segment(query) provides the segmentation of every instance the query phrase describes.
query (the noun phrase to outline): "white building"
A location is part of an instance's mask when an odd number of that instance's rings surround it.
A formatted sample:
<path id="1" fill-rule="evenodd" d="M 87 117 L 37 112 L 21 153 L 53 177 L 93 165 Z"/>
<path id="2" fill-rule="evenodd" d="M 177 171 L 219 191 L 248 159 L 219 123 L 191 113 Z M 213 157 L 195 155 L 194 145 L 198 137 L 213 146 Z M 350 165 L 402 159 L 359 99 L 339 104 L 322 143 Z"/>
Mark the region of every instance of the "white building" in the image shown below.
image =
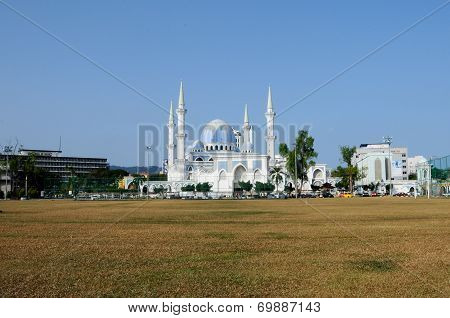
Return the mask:
<path id="1" fill-rule="evenodd" d="M 407 147 L 391 147 L 386 143 L 380 143 L 378 144 L 361 144 L 352 158 L 352 164 L 364 172 L 365 177 L 356 182 L 356 185 L 364 185 L 392 180 L 408 180 L 407 151 Z"/>
<path id="2" fill-rule="evenodd" d="M 285 171 L 285 159 L 275 154 L 274 120 L 276 115 L 273 108 L 271 89 L 269 88 L 267 104 L 265 113 L 266 121 L 266 153 L 262 154 L 254 151 L 253 130 L 249 119 L 247 106 L 245 106 L 243 123 L 240 131 L 235 130 L 223 120 L 217 119 L 211 121 L 204 127 L 199 140 L 194 141 L 191 145 L 186 146 L 185 118 L 187 110 L 185 104 L 183 85 L 181 84 L 180 88 L 178 106 L 176 110 L 177 120 L 175 124 L 173 105 L 170 105 L 168 128 L 168 149 L 167 168 L 168 180 L 164 182 L 144 182 L 141 186 L 141 192 L 152 191 L 153 188 L 162 186 L 169 192 L 181 192 L 181 188 L 186 185 L 208 182 L 212 187 L 211 192 L 215 195 L 231 196 L 239 187 L 239 181 L 250 181 L 253 185 L 257 182 L 268 182 L 271 170 L 276 165 L 281 166 Z M 326 165 L 317 165 L 308 172 L 309 182 L 304 185 L 305 190 L 310 189 L 310 184 L 322 185 L 327 180 Z M 279 190 L 283 190 L 285 185 L 289 183 L 294 187 L 290 178 L 286 177 L 279 185 Z"/>
<path id="3" fill-rule="evenodd" d="M 358 191 L 362 191 L 362 187 L 372 183 L 378 186 L 376 192 L 386 192 L 386 185 L 392 185 L 392 194 L 401 193 L 420 193 L 418 182 L 414 180 L 408 180 L 410 169 L 407 147 L 391 147 L 385 142 L 380 144 L 362 144 L 357 150 L 352 159 L 352 164 L 358 167 L 364 174 L 363 178 L 354 183 L 358 187 Z M 411 164 L 415 167 L 414 160 L 420 161 L 420 156 L 415 156 Z"/>
<path id="4" fill-rule="evenodd" d="M 415 173 L 416 175 L 418 165 L 422 164 L 427 162 L 427 159 L 423 156 L 417 155 L 419 156 L 416 156 L 408 158 L 408 175 Z"/>

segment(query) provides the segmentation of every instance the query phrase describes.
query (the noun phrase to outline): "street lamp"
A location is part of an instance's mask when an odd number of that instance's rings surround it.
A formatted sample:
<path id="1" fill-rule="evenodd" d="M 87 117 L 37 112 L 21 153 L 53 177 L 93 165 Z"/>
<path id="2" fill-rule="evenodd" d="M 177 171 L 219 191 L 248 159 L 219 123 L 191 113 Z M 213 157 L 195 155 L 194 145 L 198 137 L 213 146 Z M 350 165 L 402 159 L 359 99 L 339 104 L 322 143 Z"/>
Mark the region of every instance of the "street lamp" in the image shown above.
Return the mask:
<path id="1" fill-rule="evenodd" d="M 427 190 L 428 194 L 428 199 L 430 199 L 431 192 L 432 176 L 432 168 L 433 166 L 431 162 L 432 159 L 430 157 L 430 160 L 427 166 L 428 166 L 428 192 Z"/>
<path id="2" fill-rule="evenodd" d="M 389 185 L 390 183 L 389 191 L 389 195 L 392 195 L 392 166 L 391 151 L 391 147 L 392 139 L 394 139 L 390 136 L 385 136 L 387 137 L 383 137 L 385 143 L 387 143 L 389 148 L 389 165 L 388 169 L 389 177 Z"/>
<path id="3" fill-rule="evenodd" d="M 4 200 L 7 200 L 8 186 L 8 177 L 9 159 L 9 155 L 12 151 L 13 150 L 12 146 L 4 146 L 3 149 L 3 151 L 6 155 L 6 164 L 5 175 L 6 173 L 5 180 L 5 187 Z"/>
<path id="4" fill-rule="evenodd" d="M 150 151 L 152 150 L 151 146 L 146 146 L 147 154 L 147 201 L 149 198 L 149 182 L 150 166 Z"/>
<path id="5" fill-rule="evenodd" d="M 295 143 L 291 145 L 295 146 L 294 147 L 294 153 L 295 175 L 295 197 L 298 198 L 298 189 L 297 184 L 298 180 L 297 163 L 297 150 L 296 143 Z"/>

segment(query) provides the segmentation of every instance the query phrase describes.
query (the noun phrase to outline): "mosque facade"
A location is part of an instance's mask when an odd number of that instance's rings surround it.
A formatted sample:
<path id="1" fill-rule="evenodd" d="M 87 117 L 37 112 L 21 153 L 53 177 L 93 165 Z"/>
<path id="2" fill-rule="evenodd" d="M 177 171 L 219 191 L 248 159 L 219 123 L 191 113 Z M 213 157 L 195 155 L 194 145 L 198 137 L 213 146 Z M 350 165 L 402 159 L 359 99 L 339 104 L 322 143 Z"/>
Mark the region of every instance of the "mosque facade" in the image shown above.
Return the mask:
<path id="1" fill-rule="evenodd" d="M 232 196 L 239 187 L 239 181 L 255 183 L 270 181 L 270 177 L 273 167 L 281 166 L 285 172 L 285 159 L 275 154 L 274 120 L 276 116 L 273 105 L 271 87 L 268 91 L 267 105 L 265 110 L 266 126 L 265 137 L 266 153 L 256 153 L 254 145 L 253 129 L 249 119 L 247 106 L 245 106 L 243 123 L 240 130 L 235 129 L 221 119 L 212 120 L 204 126 L 199 139 L 187 146 L 185 124 L 187 110 L 185 104 L 183 84 L 181 83 L 179 94 L 178 106 L 175 110 L 171 102 L 169 111 L 167 157 L 167 181 L 161 182 L 150 181 L 141 184 L 141 192 L 152 192 L 152 188 L 164 186 L 168 192 L 180 193 L 183 186 L 207 182 L 212 186 L 210 194 L 217 196 Z M 322 184 L 326 182 L 327 176 L 326 165 L 315 165 L 308 173 L 308 183 L 304 185 L 304 190 L 310 188 L 310 184 Z M 287 175 L 279 185 L 280 192 L 286 186 L 292 186 L 292 181 Z"/>

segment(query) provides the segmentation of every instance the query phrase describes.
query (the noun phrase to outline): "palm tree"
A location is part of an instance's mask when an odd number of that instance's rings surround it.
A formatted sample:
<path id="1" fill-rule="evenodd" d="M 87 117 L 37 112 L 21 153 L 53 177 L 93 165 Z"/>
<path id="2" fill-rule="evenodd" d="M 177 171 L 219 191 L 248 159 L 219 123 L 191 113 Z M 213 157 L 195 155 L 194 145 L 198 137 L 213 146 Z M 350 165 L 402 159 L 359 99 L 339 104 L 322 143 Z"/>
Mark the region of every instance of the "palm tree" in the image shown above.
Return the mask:
<path id="1" fill-rule="evenodd" d="M 139 188 L 140 184 L 144 182 L 145 179 L 146 178 L 140 175 L 136 175 L 132 181 L 131 181 L 129 185 L 134 185 L 135 189 L 136 187 L 137 192 L 139 192 Z M 146 190 L 149 191 L 149 189 Z"/>
<path id="2" fill-rule="evenodd" d="M 276 187 L 276 192 L 278 192 L 278 186 L 281 181 L 283 181 L 284 177 L 286 174 L 283 172 L 281 167 L 277 166 L 275 167 L 273 167 L 270 172 L 270 176 L 273 182 L 275 183 Z"/>

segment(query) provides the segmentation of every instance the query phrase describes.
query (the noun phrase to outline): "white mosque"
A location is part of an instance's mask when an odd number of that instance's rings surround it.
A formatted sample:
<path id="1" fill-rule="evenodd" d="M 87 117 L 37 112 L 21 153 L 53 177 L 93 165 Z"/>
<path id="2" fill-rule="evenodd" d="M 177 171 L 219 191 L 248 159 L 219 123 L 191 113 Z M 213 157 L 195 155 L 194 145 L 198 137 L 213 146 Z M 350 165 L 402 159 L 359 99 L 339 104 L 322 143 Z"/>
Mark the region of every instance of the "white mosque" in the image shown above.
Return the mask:
<path id="1" fill-rule="evenodd" d="M 239 186 L 240 181 L 249 181 L 254 184 L 258 182 L 268 182 L 270 178 L 270 173 L 273 167 L 278 166 L 285 167 L 285 159 L 275 154 L 274 120 L 276 115 L 273 106 L 271 90 L 269 86 L 267 105 L 265 114 L 266 120 L 266 153 L 262 154 L 254 152 L 253 129 L 249 122 L 247 106 L 245 106 L 244 119 L 241 131 L 236 130 L 222 120 L 216 119 L 209 122 L 201 132 L 200 140 L 196 140 L 190 146 L 186 147 L 185 119 L 187 110 L 185 104 L 183 85 L 181 82 L 178 105 L 176 110 L 177 120 L 175 125 L 173 106 L 171 102 L 168 125 L 168 136 L 167 181 L 152 181 L 143 183 L 140 187 L 141 193 L 152 192 L 153 188 L 163 186 L 170 193 L 180 193 L 183 186 L 187 185 L 208 182 L 211 186 L 211 196 L 232 196 L 234 192 Z M 310 184 L 320 185 L 327 181 L 326 164 L 313 166 L 308 173 L 308 183 L 304 185 L 304 189 L 310 188 Z M 285 186 L 292 186 L 292 181 L 287 176 L 279 185 L 279 190 L 283 190 Z"/>

